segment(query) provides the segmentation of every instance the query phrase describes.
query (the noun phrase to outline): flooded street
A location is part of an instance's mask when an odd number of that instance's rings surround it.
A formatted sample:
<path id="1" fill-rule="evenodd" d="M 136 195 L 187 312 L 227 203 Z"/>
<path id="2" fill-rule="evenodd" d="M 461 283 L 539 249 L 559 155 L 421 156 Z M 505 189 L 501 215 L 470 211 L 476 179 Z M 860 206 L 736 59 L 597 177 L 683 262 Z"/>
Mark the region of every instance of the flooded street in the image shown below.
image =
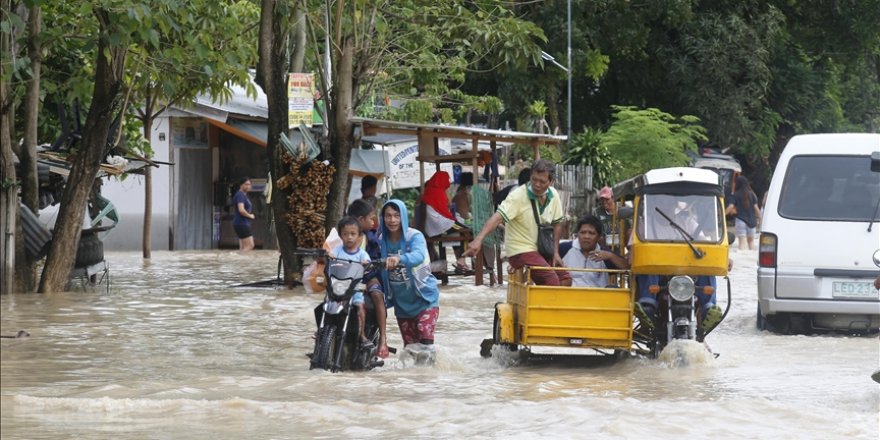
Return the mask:
<path id="1" fill-rule="evenodd" d="M 137 253 L 108 253 L 113 283 L 110 291 L 0 296 L 0 333 L 7 336 L 26 328 L 31 338 L 2 340 L 0 415 L 3 439 L 76 438 L 102 439 L 217 438 L 536 438 L 704 438 L 878 439 L 880 388 L 869 375 L 880 366 L 879 337 L 815 336 L 778 336 L 756 330 L 756 251 L 733 251 L 733 306 L 727 319 L 707 340 L 718 359 L 693 351 L 689 366 L 673 366 L 660 360 L 629 359 L 615 363 L 575 360 L 517 363 L 511 358 L 480 359 L 479 343 L 491 333 L 493 304 L 504 299 L 505 289 L 462 285 L 460 278 L 441 290 L 441 309 L 437 332 L 438 364 L 432 368 L 409 366 L 392 357 L 383 368 L 371 372 L 334 374 L 307 369 L 314 328 L 312 309 L 322 298 L 299 289 L 229 288 L 236 284 L 274 278 L 278 253 L 263 250 L 246 256 L 226 252 L 158 253 L 146 264 Z M 401 347 L 395 319 L 389 318 L 389 345 Z M 719 303 L 726 304 L 726 292 L 719 282 Z"/>

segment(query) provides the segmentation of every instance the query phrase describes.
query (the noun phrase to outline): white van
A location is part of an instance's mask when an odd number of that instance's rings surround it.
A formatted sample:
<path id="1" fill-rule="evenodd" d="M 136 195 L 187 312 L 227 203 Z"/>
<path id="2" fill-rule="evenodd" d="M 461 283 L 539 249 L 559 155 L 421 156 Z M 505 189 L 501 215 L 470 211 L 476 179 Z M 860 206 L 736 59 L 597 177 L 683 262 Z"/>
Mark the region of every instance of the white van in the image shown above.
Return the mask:
<path id="1" fill-rule="evenodd" d="M 880 227 L 877 207 L 880 202 L 880 171 L 871 171 L 880 167 L 880 134 L 817 134 L 795 136 L 788 143 L 779 160 L 771 182 L 764 210 L 759 250 L 757 328 L 786 333 L 816 330 L 872 331 L 880 328 L 880 297 L 873 283 L 880 272 L 873 260 L 880 251 Z"/>

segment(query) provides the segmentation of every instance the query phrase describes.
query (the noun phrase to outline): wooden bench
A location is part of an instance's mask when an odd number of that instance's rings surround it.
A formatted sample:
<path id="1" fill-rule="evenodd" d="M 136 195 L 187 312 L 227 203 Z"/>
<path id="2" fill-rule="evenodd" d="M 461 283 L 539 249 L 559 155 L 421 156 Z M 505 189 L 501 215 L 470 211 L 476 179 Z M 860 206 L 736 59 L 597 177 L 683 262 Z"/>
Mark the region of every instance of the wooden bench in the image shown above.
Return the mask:
<path id="1" fill-rule="evenodd" d="M 431 261 L 442 261 L 444 265 L 444 272 L 435 271 L 431 272 L 445 285 L 448 284 L 448 276 L 445 243 L 460 243 L 465 250 L 470 242 L 473 240 L 473 231 L 469 229 L 463 229 L 451 234 L 444 234 L 433 237 L 429 237 L 424 232 L 424 224 L 426 216 L 426 208 L 424 204 L 418 203 L 416 207 L 415 219 L 416 229 L 422 231 L 425 237 Z M 477 252 L 473 273 L 475 280 L 475 285 L 479 286 L 483 284 L 483 272 L 484 260 L 482 252 Z M 490 285 L 494 285 L 494 275 L 490 277 Z M 439 252 L 434 246 L 439 243 Z"/>

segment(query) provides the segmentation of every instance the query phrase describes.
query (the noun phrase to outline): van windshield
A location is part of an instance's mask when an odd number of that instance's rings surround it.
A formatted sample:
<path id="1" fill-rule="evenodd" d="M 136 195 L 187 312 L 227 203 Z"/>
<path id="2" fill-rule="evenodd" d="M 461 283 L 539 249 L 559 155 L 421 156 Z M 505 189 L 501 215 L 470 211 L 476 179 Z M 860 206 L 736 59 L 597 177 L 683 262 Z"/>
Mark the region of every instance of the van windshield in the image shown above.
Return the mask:
<path id="1" fill-rule="evenodd" d="M 880 173 L 870 171 L 870 156 L 825 156 L 796 156 L 791 159 L 785 176 L 778 207 L 778 214 L 785 218 L 800 220 L 819 220 L 865 222 L 870 221 L 880 193 Z"/>

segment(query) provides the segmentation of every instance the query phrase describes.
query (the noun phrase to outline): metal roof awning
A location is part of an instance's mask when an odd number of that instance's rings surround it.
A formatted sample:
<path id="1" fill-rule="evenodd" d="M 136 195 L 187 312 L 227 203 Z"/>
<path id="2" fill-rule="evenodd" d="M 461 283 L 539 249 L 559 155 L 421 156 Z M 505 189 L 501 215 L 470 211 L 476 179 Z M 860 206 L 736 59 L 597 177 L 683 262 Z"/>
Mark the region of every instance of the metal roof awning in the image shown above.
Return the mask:
<path id="1" fill-rule="evenodd" d="M 160 165 L 173 165 L 173 163 L 158 161 L 145 158 L 136 154 L 130 153 L 130 155 L 125 157 L 126 161 L 124 164 L 101 163 L 97 177 L 117 176 L 127 173 L 139 174 L 143 172 L 143 168 L 150 166 L 158 167 Z M 66 179 L 69 174 L 72 167 L 72 163 L 68 161 L 67 155 L 48 151 L 37 152 L 37 161 L 39 166 L 44 167 L 51 173 L 58 174 Z"/>
<path id="2" fill-rule="evenodd" d="M 268 131 L 267 124 L 264 122 L 241 120 L 230 118 L 223 122 L 214 119 L 204 118 L 207 122 L 229 133 L 265 148 L 267 145 Z M 297 131 L 293 130 L 292 134 Z"/>
<path id="3" fill-rule="evenodd" d="M 419 163 L 421 187 L 424 188 L 425 177 L 424 162 L 434 163 L 439 172 L 441 163 L 463 162 L 471 164 L 473 170 L 477 170 L 481 153 L 480 144 L 488 142 L 493 154 L 500 143 L 506 144 L 523 144 L 532 146 L 536 159 L 540 158 L 539 146 L 543 144 L 557 145 L 567 140 L 567 136 L 562 136 L 471 127 L 430 124 L 420 124 L 355 117 L 350 119 L 353 124 L 360 125 L 362 134 L 365 138 L 392 135 L 405 135 L 418 140 L 418 155 L 416 159 Z M 439 147 L 439 139 L 463 139 L 471 142 L 471 150 L 464 149 L 453 154 L 441 154 Z"/>
<path id="4" fill-rule="evenodd" d="M 385 176 L 390 168 L 389 161 L 389 156 L 386 151 L 353 149 L 350 161 L 350 174 L 354 176 L 361 177 L 368 175 L 373 175 L 374 177 L 381 178 Z"/>
<path id="5" fill-rule="evenodd" d="M 360 177 L 371 175 L 381 178 L 387 173 L 389 160 L 387 152 L 355 149 L 351 151 L 350 174 Z M 212 119 L 206 118 L 207 122 L 227 132 L 265 148 L 267 146 L 268 128 L 266 122 L 242 120 L 230 118 L 225 123 Z M 295 146 L 303 142 L 303 137 L 299 129 L 290 130 L 290 140 Z"/>
<path id="6" fill-rule="evenodd" d="M 568 136 L 559 136 L 543 134 L 490 129 L 474 127 L 453 126 L 434 124 L 420 124 L 364 118 L 350 118 L 352 123 L 361 125 L 363 136 L 367 137 L 391 134 L 406 135 L 417 137 L 419 144 L 419 161 L 438 161 L 467 160 L 473 158 L 477 153 L 478 146 L 480 141 L 488 141 L 493 145 L 498 142 L 523 144 L 532 146 L 538 156 L 538 146 L 544 144 L 558 144 L 566 141 Z M 471 140 L 474 146 L 472 153 L 458 154 L 441 158 L 434 150 L 438 140 L 442 138 Z"/>

